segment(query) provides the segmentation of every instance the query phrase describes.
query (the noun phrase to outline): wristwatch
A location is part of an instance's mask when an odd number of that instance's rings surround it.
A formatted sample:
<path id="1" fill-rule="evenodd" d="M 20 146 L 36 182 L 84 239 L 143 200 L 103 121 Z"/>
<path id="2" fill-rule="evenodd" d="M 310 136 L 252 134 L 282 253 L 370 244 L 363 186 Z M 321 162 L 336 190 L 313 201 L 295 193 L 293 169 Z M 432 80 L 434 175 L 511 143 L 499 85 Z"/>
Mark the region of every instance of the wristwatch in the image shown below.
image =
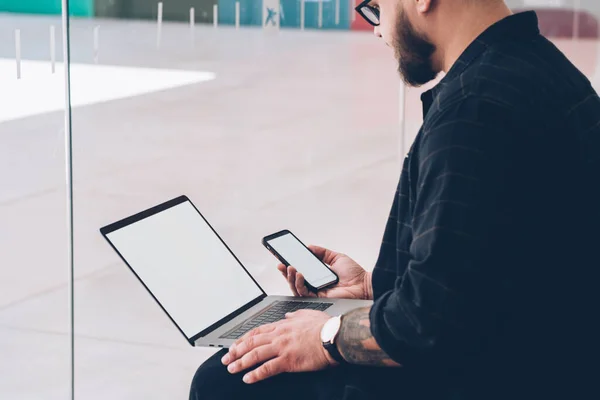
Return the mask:
<path id="1" fill-rule="evenodd" d="M 340 363 L 346 363 L 345 359 L 343 358 L 336 345 L 335 340 L 339 332 L 341 325 L 341 321 L 342 315 L 333 317 L 326 322 L 323 327 L 320 334 L 323 347 L 325 348 L 334 360 Z"/>

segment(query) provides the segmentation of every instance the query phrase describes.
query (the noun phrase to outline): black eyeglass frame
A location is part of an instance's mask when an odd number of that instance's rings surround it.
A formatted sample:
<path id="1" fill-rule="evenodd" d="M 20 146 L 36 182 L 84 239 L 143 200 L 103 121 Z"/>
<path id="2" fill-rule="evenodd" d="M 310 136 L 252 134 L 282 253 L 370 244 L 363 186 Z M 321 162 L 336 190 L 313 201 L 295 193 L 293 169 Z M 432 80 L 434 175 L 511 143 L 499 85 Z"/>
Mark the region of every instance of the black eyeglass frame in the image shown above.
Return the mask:
<path id="1" fill-rule="evenodd" d="M 364 8 L 368 8 L 379 19 L 379 9 L 377 9 L 371 6 L 369 6 L 369 3 L 373 0 L 365 0 L 355 7 L 355 11 L 372 26 L 378 26 L 381 24 L 379 23 L 375 23 L 364 14 L 363 9 Z"/>

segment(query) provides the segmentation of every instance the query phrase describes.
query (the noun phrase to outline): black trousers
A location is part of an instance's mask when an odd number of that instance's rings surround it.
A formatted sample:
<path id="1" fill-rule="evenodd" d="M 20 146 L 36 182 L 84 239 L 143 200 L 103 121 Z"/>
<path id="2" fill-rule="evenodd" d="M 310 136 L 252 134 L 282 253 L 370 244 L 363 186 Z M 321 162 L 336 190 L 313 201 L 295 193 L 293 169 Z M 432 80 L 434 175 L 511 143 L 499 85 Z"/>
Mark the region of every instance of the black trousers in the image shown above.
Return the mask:
<path id="1" fill-rule="evenodd" d="M 410 393 L 410 387 L 414 387 L 401 369 L 390 368 L 362 367 L 350 365 L 341 366 L 323 371 L 304 373 L 282 374 L 258 383 L 249 385 L 242 382 L 243 373 L 233 375 L 229 374 L 220 360 L 227 350 L 221 350 L 200 366 L 195 375 L 191 387 L 190 400 L 205 400 L 254 399 L 264 400 L 279 399 L 294 400 L 298 399 L 307 400 L 369 400 L 399 398 L 411 400 L 415 399 L 414 393 Z M 423 398 L 421 391 L 419 398 Z"/>

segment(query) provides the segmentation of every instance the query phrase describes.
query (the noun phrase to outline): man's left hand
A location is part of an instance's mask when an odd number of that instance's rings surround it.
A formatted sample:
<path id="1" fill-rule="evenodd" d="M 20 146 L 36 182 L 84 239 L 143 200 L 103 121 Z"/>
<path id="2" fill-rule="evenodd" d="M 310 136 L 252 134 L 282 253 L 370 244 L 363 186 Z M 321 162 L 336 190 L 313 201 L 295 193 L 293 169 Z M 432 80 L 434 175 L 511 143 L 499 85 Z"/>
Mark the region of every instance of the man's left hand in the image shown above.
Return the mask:
<path id="1" fill-rule="evenodd" d="M 227 365 L 230 373 L 238 373 L 263 364 L 244 376 L 243 381 L 248 384 L 257 382 L 285 372 L 304 372 L 321 370 L 337 364 L 323 347 L 320 336 L 321 330 L 325 322 L 332 317 L 324 312 L 309 310 L 301 310 L 287 314 L 285 319 L 271 324 L 261 326 L 249 332 L 233 344 L 226 355 L 222 359 L 223 364 Z"/>

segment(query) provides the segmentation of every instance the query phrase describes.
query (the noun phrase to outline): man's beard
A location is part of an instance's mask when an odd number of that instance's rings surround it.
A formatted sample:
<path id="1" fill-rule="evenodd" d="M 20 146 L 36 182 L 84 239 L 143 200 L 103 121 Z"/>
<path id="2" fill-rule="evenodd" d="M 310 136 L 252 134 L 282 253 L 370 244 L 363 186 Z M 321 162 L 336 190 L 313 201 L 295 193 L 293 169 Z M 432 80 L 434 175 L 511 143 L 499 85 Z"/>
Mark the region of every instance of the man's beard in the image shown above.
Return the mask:
<path id="1" fill-rule="evenodd" d="M 398 70 L 404 82 L 409 86 L 418 87 L 434 79 L 437 75 L 439 71 L 435 71 L 432 60 L 432 56 L 436 49 L 435 45 L 430 42 L 421 34 L 416 31 L 408 19 L 404 11 L 400 7 L 398 20 L 399 22 L 396 28 L 396 36 L 394 42 L 394 49 L 399 63 Z"/>

